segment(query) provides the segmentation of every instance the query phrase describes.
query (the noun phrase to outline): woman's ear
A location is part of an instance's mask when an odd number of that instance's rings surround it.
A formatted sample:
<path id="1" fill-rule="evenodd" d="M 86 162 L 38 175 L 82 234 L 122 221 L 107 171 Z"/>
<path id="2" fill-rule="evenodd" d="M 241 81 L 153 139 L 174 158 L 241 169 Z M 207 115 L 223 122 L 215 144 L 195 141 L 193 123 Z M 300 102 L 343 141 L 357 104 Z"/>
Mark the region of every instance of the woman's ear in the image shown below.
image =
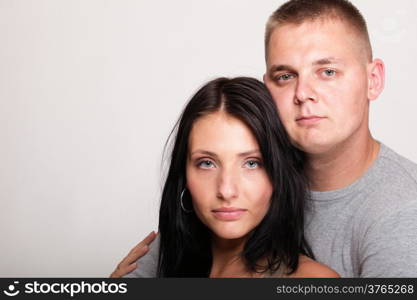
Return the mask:
<path id="1" fill-rule="evenodd" d="M 385 67 L 383 61 L 380 59 L 374 59 L 368 66 L 368 99 L 372 101 L 373 100 L 374 100 L 380 95 L 384 88 L 385 82 Z"/>

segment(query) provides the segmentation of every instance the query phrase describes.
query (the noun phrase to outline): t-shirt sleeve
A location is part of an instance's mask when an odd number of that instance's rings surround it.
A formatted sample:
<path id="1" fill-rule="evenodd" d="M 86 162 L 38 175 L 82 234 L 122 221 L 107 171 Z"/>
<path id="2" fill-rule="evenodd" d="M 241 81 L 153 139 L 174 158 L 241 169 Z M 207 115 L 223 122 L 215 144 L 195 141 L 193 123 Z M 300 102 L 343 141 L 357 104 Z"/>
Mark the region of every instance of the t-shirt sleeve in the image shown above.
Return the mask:
<path id="1" fill-rule="evenodd" d="M 360 277 L 417 277 L 417 198 L 400 208 L 390 209 L 386 209 L 383 213 L 367 230 L 361 245 L 360 256 L 360 268 L 359 273 Z"/>
<path id="2" fill-rule="evenodd" d="M 136 261 L 138 265 L 137 268 L 130 273 L 122 277 L 127 278 L 153 278 L 157 276 L 157 267 L 159 252 L 159 235 L 157 235 L 154 241 L 150 244 L 150 248 L 147 254 Z"/>

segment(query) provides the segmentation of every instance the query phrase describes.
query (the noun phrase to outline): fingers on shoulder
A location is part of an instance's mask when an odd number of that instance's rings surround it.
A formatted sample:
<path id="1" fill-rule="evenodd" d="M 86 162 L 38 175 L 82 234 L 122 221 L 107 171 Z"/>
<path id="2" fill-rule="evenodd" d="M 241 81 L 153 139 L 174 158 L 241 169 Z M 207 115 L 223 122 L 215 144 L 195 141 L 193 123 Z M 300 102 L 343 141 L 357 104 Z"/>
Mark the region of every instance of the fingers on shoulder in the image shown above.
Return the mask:
<path id="1" fill-rule="evenodd" d="M 152 232 L 147 235 L 149 236 L 147 236 L 141 241 L 133 248 L 132 248 L 131 252 L 143 249 L 145 247 L 147 247 L 153 242 L 157 235 L 158 234 L 153 231 Z"/>

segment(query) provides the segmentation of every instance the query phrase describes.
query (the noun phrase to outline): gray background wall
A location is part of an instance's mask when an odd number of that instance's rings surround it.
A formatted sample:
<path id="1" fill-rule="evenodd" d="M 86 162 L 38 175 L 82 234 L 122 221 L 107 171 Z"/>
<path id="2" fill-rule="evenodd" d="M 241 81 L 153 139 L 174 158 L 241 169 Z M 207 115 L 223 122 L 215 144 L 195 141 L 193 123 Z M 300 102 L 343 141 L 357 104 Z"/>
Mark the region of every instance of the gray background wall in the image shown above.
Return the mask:
<path id="1" fill-rule="evenodd" d="M 245 75 L 261 78 L 264 72 L 263 35 L 265 20 L 283 1 L 215 0 L 208 1 L 58 0 L 0 0 L 0 277 L 29 276 L 37 277 L 108 276 L 120 259 L 148 232 L 157 228 L 157 214 L 160 192 L 161 156 L 164 143 L 185 102 L 200 85 L 213 77 Z M 405 156 L 417 162 L 417 144 L 415 136 L 417 104 L 416 88 L 417 52 L 417 1 L 411 0 L 355 0 L 368 22 L 375 55 L 385 60 L 387 71 L 387 83 L 383 95 L 371 105 L 371 126 L 374 136 Z"/>

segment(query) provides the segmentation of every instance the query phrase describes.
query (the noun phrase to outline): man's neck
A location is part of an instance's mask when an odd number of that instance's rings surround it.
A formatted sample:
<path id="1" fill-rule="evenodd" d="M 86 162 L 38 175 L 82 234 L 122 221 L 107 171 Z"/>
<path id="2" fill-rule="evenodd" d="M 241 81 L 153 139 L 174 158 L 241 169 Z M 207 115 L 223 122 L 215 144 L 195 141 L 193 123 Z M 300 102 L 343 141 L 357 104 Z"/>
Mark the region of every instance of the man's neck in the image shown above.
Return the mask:
<path id="1" fill-rule="evenodd" d="M 369 133 L 365 138 L 354 141 L 350 141 L 336 147 L 326 153 L 310 155 L 307 155 L 307 174 L 310 181 L 310 187 L 312 191 L 329 191 L 343 188 L 353 183 L 364 174 L 377 158 L 380 149 L 380 145 Z"/>

